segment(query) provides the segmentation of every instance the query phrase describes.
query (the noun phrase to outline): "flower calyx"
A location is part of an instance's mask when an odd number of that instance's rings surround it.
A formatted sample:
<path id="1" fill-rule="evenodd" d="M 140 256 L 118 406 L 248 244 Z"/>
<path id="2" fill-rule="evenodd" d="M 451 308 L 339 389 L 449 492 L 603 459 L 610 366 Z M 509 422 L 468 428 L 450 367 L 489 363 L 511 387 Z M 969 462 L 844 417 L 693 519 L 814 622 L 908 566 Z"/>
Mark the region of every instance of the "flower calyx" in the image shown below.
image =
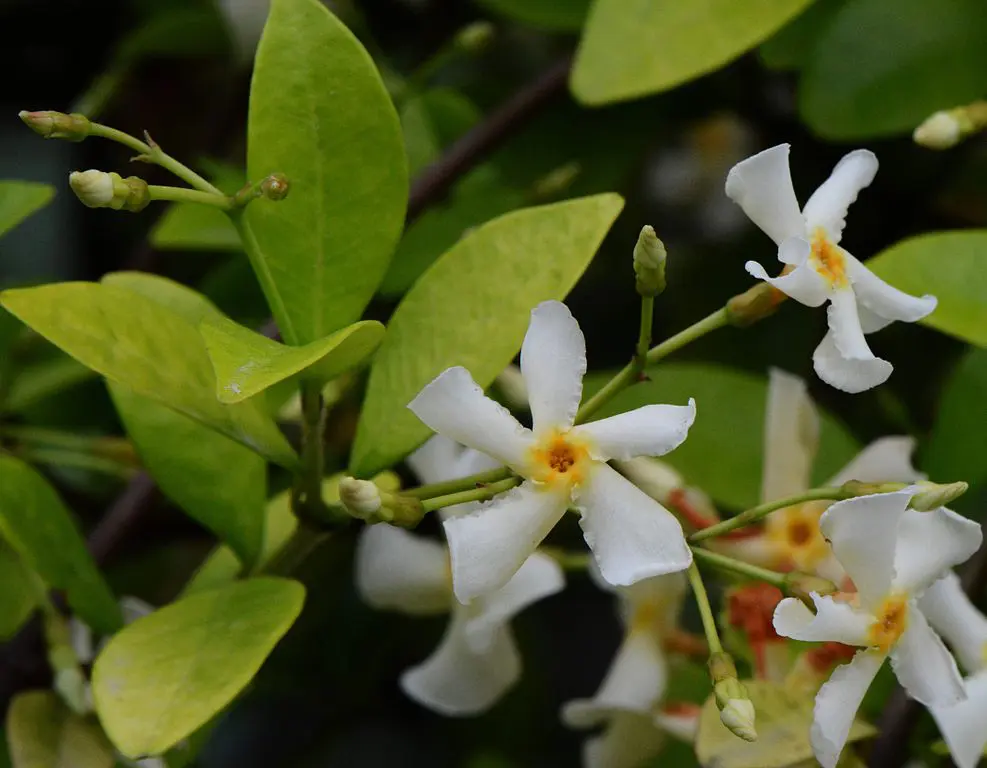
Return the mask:
<path id="1" fill-rule="evenodd" d="M 425 513 L 422 501 L 414 497 L 382 491 L 375 483 L 346 476 L 340 481 L 339 488 L 340 501 L 348 513 L 368 523 L 386 522 L 403 527 L 413 527 L 420 522 Z"/>

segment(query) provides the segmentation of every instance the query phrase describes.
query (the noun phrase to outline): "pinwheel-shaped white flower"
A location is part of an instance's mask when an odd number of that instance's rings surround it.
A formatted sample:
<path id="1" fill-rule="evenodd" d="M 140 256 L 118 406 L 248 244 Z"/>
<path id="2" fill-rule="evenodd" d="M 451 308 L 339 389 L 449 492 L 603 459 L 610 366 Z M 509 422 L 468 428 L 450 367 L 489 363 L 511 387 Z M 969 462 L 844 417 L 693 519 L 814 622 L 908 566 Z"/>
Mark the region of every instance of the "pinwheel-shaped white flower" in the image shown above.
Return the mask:
<path id="1" fill-rule="evenodd" d="M 811 478 L 819 441 L 819 417 L 803 379 L 774 367 L 770 372 L 764 434 L 764 455 L 760 502 L 769 502 L 803 493 L 812 487 Z M 765 521 L 762 532 L 755 536 L 723 540 L 715 545 L 737 557 L 773 569 L 788 570 L 794 568 L 804 572 L 814 573 L 840 584 L 845 574 L 819 530 L 819 518 L 831 502 L 814 501 L 785 508 L 772 513 Z M 925 478 L 910 464 L 915 440 L 906 436 L 888 436 L 871 442 L 849 463 L 822 485 L 839 486 L 851 480 L 869 483 L 896 482 L 912 482 Z"/>
<path id="2" fill-rule="evenodd" d="M 967 699 L 951 706 L 933 706 L 929 708 L 949 748 L 954 761 L 959 768 L 975 768 L 987 745 L 987 617 L 974 606 L 964 592 L 957 576 L 952 571 L 929 588 L 919 601 L 919 606 L 932 625 L 951 646 L 961 665 L 970 674 L 964 681 Z"/>
<path id="3" fill-rule="evenodd" d="M 928 706 L 951 706 L 965 698 L 963 683 L 951 654 L 927 621 L 917 602 L 925 590 L 951 567 L 963 561 L 979 548 L 983 536 L 979 525 L 944 508 L 922 513 L 906 508 L 916 491 L 914 487 L 897 492 L 859 497 L 833 504 L 821 517 L 821 530 L 858 591 L 850 602 L 813 593 L 815 615 L 798 599 L 788 598 L 779 603 L 773 620 L 777 633 L 801 641 L 835 641 L 860 648 L 850 663 L 837 668 L 817 694 L 811 738 L 814 754 L 824 768 L 834 768 L 848 736 L 853 718 L 865 693 L 884 660 L 890 656 L 895 675 L 911 697 Z"/>
<path id="4" fill-rule="evenodd" d="M 693 711 L 662 710 L 658 708 L 667 687 L 668 671 L 663 642 L 676 629 L 685 591 L 685 579 L 680 573 L 643 580 L 631 586 L 617 589 L 625 631 L 624 638 L 601 686 L 593 698 L 569 702 L 562 710 L 562 720 L 572 728 L 590 728 L 605 722 L 606 727 L 602 734 L 587 741 L 582 754 L 585 768 L 635 768 L 660 751 L 668 735 L 687 741 L 693 740 L 698 719 L 698 707 Z"/>
<path id="5" fill-rule="evenodd" d="M 816 308 L 829 300 L 828 317 L 829 331 L 812 356 L 817 376 L 834 387 L 849 392 L 860 392 L 878 385 L 891 376 L 892 364 L 873 355 L 864 337 L 896 320 L 913 322 L 933 312 L 937 302 L 933 296 L 912 297 L 885 283 L 839 245 L 848 209 L 862 189 L 871 183 L 879 166 L 876 157 L 868 150 L 857 150 L 845 155 L 801 211 L 793 188 L 788 161 L 789 145 L 782 143 L 737 164 L 727 176 L 726 193 L 778 246 L 778 258 L 792 271 L 772 279 L 760 264 L 748 261 L 746 268 L 754 277 L 766 281 L 800 303 Z"/>
<path id="6" fill-rule="evenodd" d="M 584 337 L 566 306 L 551 300 L 535 308 L 521 351 L 521 368 L 530 397 L 533 430 L 524 429 L 504 408 L 485 396 L 464 367 L 449 368 L 426 386 L 408 406 L 424 423 L 438 433 L 491 456 L 527 479 L 522 485 L 472 513 L 447 520 L 444 525 L 450 549 L 455 594 L 464 603 L 504 586 L 572 504 L 579 510 L 585 537 L 607 582 L 620 585 L 687 568 L 692 558 L 679 524 L 673 515 L 606 464 L 606 460 L 667 453 L 683 442 L 696 414 L 693 400 L 686 406 L 650 405 L 617 416 L 573 427 L 586 366 Z"/>

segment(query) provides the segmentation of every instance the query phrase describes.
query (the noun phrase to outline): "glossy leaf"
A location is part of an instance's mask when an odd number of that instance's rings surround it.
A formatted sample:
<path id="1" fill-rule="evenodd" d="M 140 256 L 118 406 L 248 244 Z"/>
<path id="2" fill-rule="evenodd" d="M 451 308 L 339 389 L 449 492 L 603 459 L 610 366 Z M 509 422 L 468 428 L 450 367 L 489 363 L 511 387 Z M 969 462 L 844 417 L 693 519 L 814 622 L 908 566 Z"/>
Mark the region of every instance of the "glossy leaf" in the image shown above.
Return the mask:
<path id="1" fill-rule="evenodd" d="M 97 723 L 92 718 L 84 718 L 70 711 L 53 691 L 35 690 L 18 694 L 11 702 L 7 715 L 6 727 L 12 768 L 113 768 L 116 762 L 111 746 Z"/>
<path id="2" fill-rule="evenodd" d="M 716 365 L 695 363 L 662 363 L 649 370 L 650 381 L 636 384 L 619 395 L 599 413 L 599 418 L 654 403 L 684 404 L 693 396 L 697 403 L 697 417 L 684 444 L 662 459 L 682 473 L 688 483 L 701 488 L 719 502 L 739 510 L 759 503 L 763 450 L 763 435 L 768 389 L 767 378 Z M 820 449 L 813 470 L 813 481 L 822 483 L 844 466 L 859 449 L 859 445 L 838 421 L 821 411 Z M 586 380 L 584 398 L 601 387 L 610 378 L 610 374 L 591 374 Z"/>
<path id="3" fill-rule="evenodd" d="M 477 0 L 478 4 L 489 11 L 526 25 L 549 31 L 575 32 L 581 28 L 589 11 L 591 0 Z"/>
<path id="4" fill-rule="evenodd" d="M 885 250 L 867 262 L 867 266 L 898 289 L 917 295 L 932 294 L 938 298 L 937 310 L 920 322 L 979 346 L 987 347 L 987 229 L 925 234 L 904 240 Z"/>
<path id="5" fill-rule="evenodd" d="M 267 577 L 247 580 L 188 596 L 134 622 L 112 638 L 97 658 L 93 670 L 93 691 L 96 710 L 109 737 L 121 754 L 131 758 L 164 752 L 211 719 L 247 685 L 279 640 L 286 633 L 302 609 L 305 591 L 300 582 Z"/>
<path id="6" fill-rule="evenodd" d="M 400 116 L 410 174 L 414 176 L 427 165 L 437 159 L 443 148 L 462 135 L 479 121 L 481 114 L 475 105 L 459 93 L 447 88 L 441 88 L 410 96 L 402 105 Z"/>
<path id="7" fill-rule="evenodd" d="M 401 130 L 395 110 L 369 55 L 346 27 L 317 0 L 275 0 L 257 54 L 251 92 L 248 132 L 248 177 L 255 180 L 280 171 L 291 181 L 291 192 L 282 202 L 257 201 L 247 208 L 244 224 L 259 246 L 250 258 L 285 341 L 295 345 L 319 340 L 359 318 L 384 275 L 403 226 L 408 190 L 407 167 Z"/>
<path id="8" fill-rule="evenodd" d="M 21 561 L 15 550 L 0 536 L 0 585 L 4 585 L 0 591 L 0 642 L 10 639 L 22 626 L 36 606 L 35 590 L 30 580 L 32 576 L 30 571 Z"/>
<path id="9" fill-rule="evenodd" d="M 984 417 L 984 398 L 987 391 L 987 349 L 976 349 L 968 352 L 960 361 L 947 380 L 939 401 L 935 422 L 928 440 L 923 447 L 921 467 L 934 480 L 943 482 L 963 480 L 974 486 L 987 482 L 987 431 Z"/>
<path id="10" fill-rule="evenodd" d="M 256 450 L 276 462 L 291 468 L 297 457 L 273 421 L 256 402 L 226 405 L 216 401 L 214 373 L 197 327 L 176 310 L 112 281 L 104 284 L 76 282 L 5 291 L 0 296 L 3 306 L 55 345 L 104 376 L 199 421 Z M 125 278 L 128 282 L 170 284 L 169 299 L 181 302 L 195 301 L 196 294 L 161 277 Z"/>
<path id="11" fill-rule="evenodd" d="M 450 366 L 464 365 L 484 387 L 509 363 L 520 347 L 533 307 L 543 300 L 564 298 L 585 270 L 624 203 L 617 194 L 604 194 L 555 204 L 518 210 L 477 227 L 436 261 L 414 286 L 395 311 L 372 369 L 351 460 L 351 470 L 367 477 L 399 460 L 428 437 L 429 431 L 405 407 L 424 385 Z"/>
<path id="12" fill-rule="evenodd" d="M 384 326 L 376 321 L 357 322 L 326 337 L 301 347 L 292 347 L 281 344 L 232 321 L 224 320 L 208 320 L 199 326 L 217 377 L 216 397 L 223 403 L 235 403 L 243 401 L 296 374 L 322 384 L 366 361 L 379 345 L 384 335 Z"/>
<path id="13" fill-rule="evenodd" d="M 744 684 L 757 713 L 757 741 L 747 743 L 733 735 L 721 722 L 716 704 L 712 696 L 704 704 L 700 716 L 695 745 L 697 757 L 703 768 L 784 768 L 812 760 L 813 756 L 809 739 L 814 703 L 811 697 L 790 693 L 781 686 L 764 680 L 744 680 Z M 852 725 L 848 739 L 849 743 L 874 735 L 877 731 L 874 727 L 858 719 Z"/>
<path id="14" fill-rule="evenodd" d="M 66 590 L 69 606 L 90 626 L 101 633 L 111 633 L 121 626 L 122 620 L 116 599 L 92 559 L 78 526 L 54 490 L 36 470 L 13 456 L 0 455 L 0 533 L 18 554 L 51 588 Z"/>
<path id="15" fill-rule="evenodd" d="M 193 518 L 214 532 L 222 541 L 227 542 L 243 564 L 251 566 L 259 556 L 263 538 L 264 506 L 267 493 L 267 470 L 265 461 L 259 454 L 239 443 L 170 408 L 137 394 L 122 385 L 110 382 L 108 386 L 116 409 L 146 468 L 165 495 Z"/>
<path id="16" fill-rule="evenodd" d="M 26 181 L 0 180 L 0 236 L 12 229 L 30 215 L 46 205 L 51 201 L 55 193 L 54 187 L 48 184 Z"/>
<path id="17" fill-rule="evenodd" d="M 807 6 L 812 0 L 748 0 L 740 4 L 734 0 L 692 0 L 687 3 L 675 0 L 596 0 L 592 7 L 577 53 L 570 83 L 575 98 L 588 105 L 599 105 L 660 92 L 717 69 L 767 38 Z"/>
<path id="18" fill-rule="evenodd" d="M 96 378 L 96 373 L 69 356 L 60 356 L 52 359 L 41 361 L 17 371 L 12 381 L 2 404 L 3 410 L 12 413 L 20 413 L 45 399 L 81 383 Z"/>
<path id="19" fill-rule="evenodd" d="M 800 88 L 800 115 L 817 134 L 834 140 L 887 135 L 911 130 L 934 111 L 982 98 L 987 86 L 987 7 L 979 0 L 943 0 L 931 4 L 925 0 L 856 0 L 845 5 L 827 27 L 804 70 Z"/>
<path id="20" fill-rule="evenodd" d="M 814 0 L 806 9 L 774 34 L 759 47 L 758 52 L 761 59 L 767 67 L 780 70 L 800 70 L 812 57 L 816 44 L 825 32 L 828 25 L 848 0 Z"/>

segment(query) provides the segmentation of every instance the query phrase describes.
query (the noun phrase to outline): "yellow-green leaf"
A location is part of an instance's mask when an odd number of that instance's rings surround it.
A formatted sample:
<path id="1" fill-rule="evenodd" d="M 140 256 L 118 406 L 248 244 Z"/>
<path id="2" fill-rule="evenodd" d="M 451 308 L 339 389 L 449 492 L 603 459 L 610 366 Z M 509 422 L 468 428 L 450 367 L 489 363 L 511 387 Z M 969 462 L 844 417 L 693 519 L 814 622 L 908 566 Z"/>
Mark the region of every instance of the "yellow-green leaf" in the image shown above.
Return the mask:
<path id="1" fill-rule="evenodd" d="M 384 335 L 384 325 L 375 321 L 361 321 L 346 327 L 326 337 L 300 347 L 293 347 L 278 343 L 235 322 L 224 320 L 206 320 L 200 327 L 216 376 L 216 395 L 222 403 L 236 403 L 247 399 L 296 374 L 322 384 L 366 361 L 379 345 Z"/>
<path id="2" fill-rule="evenodd" d="M 317 0 L 274 0 L 257 53 L 252 84 L 248 128 L 248 176 L 255 181 L 277 171 L 286 175 L 292 187 L 287 198 L 277 203 L 259 199 L 247 208 L 244 225 L 258 246 L 247 250 L 284 339 L 290 344 L 304 344 L 321 339 L 358 319 L 380 284 L 403 226 L 408 187 L 404 144 L 397 115 L 370 56 L 350 31 Z"/>
<path id="3" fill-rule="evenodd" d="M 111 746 L 95 719 L 75 715 L 52 691 L 36 690 L 19 694 L 11 702 L 7 715 L 6 728 L 12 768 L 113 768 L 116 762 Z"/>
<path id="4" fill-rule="evenodd" d="M 96 710 L 111 741 L 121 753 L 130 758 L 163 753 L 215 716 L 246 686 L 300 613 L 306 592 L 300 583 L 285 579 L 264 577 L 243 581 L 191 595 L 134 622 L 112 638 L 96 660 L 93 670 L 93 691 Z"/>
<path id="5" fill-rule="evenodd" d="M 47 184 L 25 181 L 0 180 L 0 236 L 16 226 L 27 217 L 49 203 L 55 194 L 54 186 Z"/>
<path id="6" fill-rule="evenodd" d="M 549 31 L 574 32 L 580 29 L 586 18 L 590 5 L 590 0 L 477 0 L 477 3 L 491 12 L 499 14 L 526 25 Z"/>
<path id="7" fill-rule="evenodd" d="M 987 229 L 924 234 L 899 242 L 868 261 L 867 266 L 879 276 L 901 290 L 916 295 L 933 294 L 939 299 L 936 310 L 920 322 L 981 347 L 987 347 Z"/>
<path id="8" fill-rule="evenodd" d="M 42 476 L 30 466 L 12 456 L 0 455 L 0 533 L 19 555 L 51 588 L 65 590 L 70 607 L 90 626 L 101 633 L 110 633 L 121 627 L 122 619 L 116 599 L 92 559 L 78 526 L 54 490 Z"/>
<path id="9" fill-rule="evenodd" d="M 521 345 L 533 307 L 544 300 L 564 298 L 588 265 L 624 203 L 617 194 L 604 194 L 510 212 L 473 230 L 436 261 L 415 284 L 395 311 L 373 365 L 351 460 L 351 471 L 368 477 L 402 458 L 428 437 L 429 431 L 405 408 L 423 386 L 448 367 L 462 365 L 469 369 L 480 386 L 487 386 L 511 360 Z"/>
<path id="10" fill-rule="evenodd" d="M 570 83 L 573 94 L 584 104 L 598 105 L 634 98 L 666 90 L 720 67 L 764 40 L 807 6 L 812 0 L 697 0 L 596 0 L 591 9 L 576 56 Z"/>
<path id="11" fill-rule="evenodd" d="M 15 550 L 0 536 L 0 585 L 4 585 L 0 589 L 0 641 L 6 641 L 18 631 L 35 608 L 37 601 L 35 596 L 36 592 L 31 583 L 32 575 L 21 561 Z"/>

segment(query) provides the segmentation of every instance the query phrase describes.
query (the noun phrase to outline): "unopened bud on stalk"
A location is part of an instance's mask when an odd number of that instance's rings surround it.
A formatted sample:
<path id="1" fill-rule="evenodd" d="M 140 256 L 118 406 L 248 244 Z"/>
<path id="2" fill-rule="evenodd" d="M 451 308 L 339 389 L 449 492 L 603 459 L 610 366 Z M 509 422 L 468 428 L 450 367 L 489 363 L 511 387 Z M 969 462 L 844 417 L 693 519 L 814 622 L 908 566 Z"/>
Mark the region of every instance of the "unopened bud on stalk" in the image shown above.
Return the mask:
<path id="1" fill-rule="evenodd" d="M 922 481 L 917 484 L 922 490 L 913 497 L 910 502 L 910 507 L 915 510 L 925 512 L 937 509 L 950 503 L 964 494 L 968 489 L 968 483 L 962 481 L 946 484 L 938 484 L 927 481 Z"/>
<path id="2" fill-rule="evenodd" d="M 339 493 L 340 501 L 349 512 L 359 518 L 366 519 L 376 515 L 381 509 L 382 501 L 379 489 L 373 482 L 358 479 L 351 477 L 344 477 L 339 484 Z"/>
<path id="3" fill-rule="evenodd" d="M 980 101 L 948 110 L 938 111 L 929 117 L 914 130 L 913 139 L 916 143 L 927 148 L 941 150 L 950 148 L 974 133 L 987 127 L 987 101 Z"/>
<path id="4" fill-rule="evenodd" d="M 90 135 L 91 123 L 84 115 L 76 113 L 69 114 L 53 111 L 20 111 L 19 118 L 36 133 L 44 138 L 53 139 L 60 139 L 77 142 L 81 141 Z"/>
<path id="5" fill-rule="evenodd" d="M 274 201 L 279 201 L 286 198 L 290 190 L 290 183 L 286 176 L 282 173 L 273 173 L 267 177 L 261 182 L 260 187 L 262 194 L 268 199 Z"/>
<path id="6" fill-rule="evenodd" d="M 755 711 L 746 689 L 737 677 L 736 668 L 731 657 L 725 652 L 711 654 L 708 664 L 710 675 L 713 682 L 713 693 L 717 707 L 720 711 L 721 722 L 734 734 L 745 741 L 755 741 L 757 737 L 755 726 Z"/>
<path id="7" fill-rule="evenodd" d="M 647 225 L 642 228 L 633 252 L 633 262 L 636 279 L 636 289 L 641 296 L 650 297 L 656 296 L 663 292 L 666 286 L 665 270 L 667 257 L 667 253 L 664 245 L 651 226 Z"/>
<path id="8" fill-rule="evenodd" d="M 340 501 L 350 514 L 369 523 L 385 522 L 404 527 L 413 527 L 420 522 L 424 514 L 422 501 L 414 497 L 388 492 L 373 482 L 360 480 L 350 477 L 341 479 L 339 486 Z"/>
<path id="9" fill-rule="evenodd" d="M 468 53 L 478 53 L 488 46 L 494 36 L 494 26 L 490 22 L 478 21 L 463 28 L 456 34 L 455 41 L 456 47 Z"/>
<path id="10" fill-rule="evenodd" d="M 787 298 L 785 294 L 767 283 L 761 282 L 744 292 L 734 296 L 726 302 L 726 310 L 730 324 L 736 327 L 747 327 L 760 320 L 773 314 L 781 303 Z"/>
<path id="11" fill-rule="evenodd" d="M 146 207 L 151 202 L 147 183 L 135 175 L 125 179 L 116 173 L 109 173 L 97 170 L 88 170 L 83 172 L 72 172 L 68 182 L 81 203 L 92 208 L 107 208 L 137 212 Z"/>

